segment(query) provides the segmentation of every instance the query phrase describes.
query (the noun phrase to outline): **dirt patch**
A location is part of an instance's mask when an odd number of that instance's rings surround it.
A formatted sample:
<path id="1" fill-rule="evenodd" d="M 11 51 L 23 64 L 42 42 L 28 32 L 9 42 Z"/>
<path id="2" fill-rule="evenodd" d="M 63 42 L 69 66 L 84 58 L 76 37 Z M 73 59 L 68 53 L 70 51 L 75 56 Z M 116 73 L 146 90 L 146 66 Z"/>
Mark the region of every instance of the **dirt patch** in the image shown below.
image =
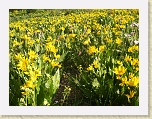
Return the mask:
<path id="1" fill-rule="evenodd" d="M 63 106 L 72 106 L 81 105 L 76 103 L 79 103 L 77 102 L 79 98 L 81 101 L 82 96 L 82 92 L 75 86 L 70 84 L 69 80 L 66 78 L 62 77 L 60 81 L 60 85 L 58 90 L 54 98 L 53 103 L 59 105 L 63 102 L 61 101 L 63 98 L 63 94 L 65 87 L 65 86 L 69 86 L 71 89 L 70 93 L 67 99 L 64 101 Z"/>

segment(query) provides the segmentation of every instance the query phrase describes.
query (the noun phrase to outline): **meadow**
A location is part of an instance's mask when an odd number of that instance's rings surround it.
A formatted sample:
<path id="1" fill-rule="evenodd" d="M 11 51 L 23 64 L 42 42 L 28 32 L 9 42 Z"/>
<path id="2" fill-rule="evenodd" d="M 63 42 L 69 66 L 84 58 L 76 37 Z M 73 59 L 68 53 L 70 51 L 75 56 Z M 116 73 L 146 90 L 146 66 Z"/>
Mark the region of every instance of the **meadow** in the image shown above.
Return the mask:
<path id="1" fill-rule="evenodd" d="M 139 9 L 67 9 L 59 10 L 55 9 L 49 10 L 48 9 L 42 10 L 34 10 L 10 10 L 9 15 L 9 105 L 12 106 L 139 106 Z"/>

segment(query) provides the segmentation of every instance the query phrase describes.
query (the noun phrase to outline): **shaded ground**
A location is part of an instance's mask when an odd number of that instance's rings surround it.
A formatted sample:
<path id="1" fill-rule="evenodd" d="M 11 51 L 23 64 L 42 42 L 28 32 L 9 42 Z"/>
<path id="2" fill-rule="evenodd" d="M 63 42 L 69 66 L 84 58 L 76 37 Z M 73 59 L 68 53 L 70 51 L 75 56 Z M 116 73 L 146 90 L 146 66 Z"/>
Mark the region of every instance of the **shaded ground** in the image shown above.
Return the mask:
<path id="1" fill-rule="evenodd" d="M 71 89 L 70 94 L 66 100 L 64 101 L 63 106 L 72 106 L 83 105 L 83 103 L 81 103 L 82 97 L 83 99 L 81 91 L 75 86 L 71 85 L 67 78 L 66 77 L 62 77 L 60 82 L 60 86 L 57 92 L 53 101 L 55 103 L 58 105 L 58 104 L 60 105 L 62 103 L 63 95 L 62 93 L 64 92 L 65 86 L 69 86 Z"/>

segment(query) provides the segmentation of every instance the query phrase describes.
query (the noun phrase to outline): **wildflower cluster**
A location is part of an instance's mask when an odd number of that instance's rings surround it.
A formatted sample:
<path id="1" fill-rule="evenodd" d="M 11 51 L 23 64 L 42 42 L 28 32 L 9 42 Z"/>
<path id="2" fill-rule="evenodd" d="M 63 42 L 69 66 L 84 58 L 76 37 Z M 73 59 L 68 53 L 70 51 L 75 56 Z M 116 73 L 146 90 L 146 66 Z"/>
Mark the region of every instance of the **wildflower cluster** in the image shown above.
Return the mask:
<path id="1" fill-rule="evenodd" d="M 12 100 L 9 105 L 53 105 L 52 101 L 60 85 L 60 77 L 62 76 L 63 72 L 69 74 L 68 80 L 82 91 L 84 95 L 83 99 L 89 99 L 89 105 L 95 104 L 98 105 L 138 105 L 139 81 L 139 28 L 139 11 L 136 9 L 120 10 L 114 9 L 84 10 L 78 9 L 80 10 L 36 10 L 35 14 L 33 13 L 27 15 L 25 10 L 21 10 L 10 12 L 9 34 L 10 70 L 9 74 L 10 80 L 10 99 L 17 100 L 19 101 L 14 104 Z M 64 103 L 67 96 L 69 96 L 73 89 L 66 86 L 64 92 L 68 92 L 64 96 L 64 100 L 60 101 Z M 125 101 L 121 101 L 122 98 Z"/>

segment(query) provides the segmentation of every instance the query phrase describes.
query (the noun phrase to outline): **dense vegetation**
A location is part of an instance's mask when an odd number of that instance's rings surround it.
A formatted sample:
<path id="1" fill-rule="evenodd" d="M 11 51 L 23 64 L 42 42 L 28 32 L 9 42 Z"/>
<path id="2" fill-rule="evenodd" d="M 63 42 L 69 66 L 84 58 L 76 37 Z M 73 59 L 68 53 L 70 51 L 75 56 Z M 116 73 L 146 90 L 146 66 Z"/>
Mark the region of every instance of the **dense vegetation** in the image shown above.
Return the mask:
<path id="1" fill-rule="evenodd" d="M 135 9 L 123 10 L 110 9 L 104 10 L 105 9 L 97 10 L 86 10 L 10 10 L 9 15 L 9 58 L 9 104 L 17 106 L 40 106 L 44 105 L 48 106 L 59 105 L 69 105 L 64 103 L 70 99 L 68 97 L 75 86 L 79 90 L 81 96 L 75 97 L 75 101 L 72 105 L 76 106 L 82 104 L 85 106 L 89 105 L 104 106 L 138 106 L 139 104 L 139 42 L 139 11 Z M 65 86 L 61 97 L 64 97 L 57 103 L 53 101 L 61 84 L 61 80 L 68 79 L 68 81 L 73 86 Z"/>

